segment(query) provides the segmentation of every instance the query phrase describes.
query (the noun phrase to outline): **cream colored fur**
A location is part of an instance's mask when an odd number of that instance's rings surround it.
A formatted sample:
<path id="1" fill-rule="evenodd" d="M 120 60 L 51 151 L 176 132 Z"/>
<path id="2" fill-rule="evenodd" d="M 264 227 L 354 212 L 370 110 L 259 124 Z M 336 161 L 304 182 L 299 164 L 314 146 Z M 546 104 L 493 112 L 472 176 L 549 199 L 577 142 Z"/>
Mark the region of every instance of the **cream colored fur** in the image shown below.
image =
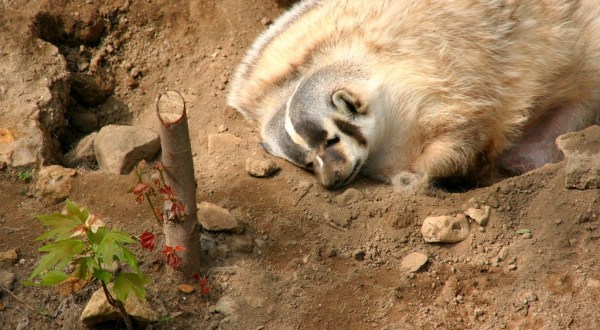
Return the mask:
<path id="1" fill-rule="evenodd" d="M 309 0 L 298 4 L 273 24 L 256 42 L 238 69 L 232 82 L 228 102 L 262 128 L 281 104 L 285 103 L 303 75 L 324 66 L 342 63 L 359 66 L 371 75 L 367 85 L 357 87 L 359 96 L 368 107 L 369 124 L 360 125 L 369 143 L 369 159 L 361 172 L 375 178 L 388 181 L 405 171 L 416 173 L 425 180 L 477 174 L 492 165 L 500 164 L 512 170 L 526 170 L 556 159 L 552 142 L 557 135 L 600 122 L 600 0 L 480 0 L 436 1 L 432 0 L 324 1 Z M 532 151 L 549 149 L 537 155 Z"/>

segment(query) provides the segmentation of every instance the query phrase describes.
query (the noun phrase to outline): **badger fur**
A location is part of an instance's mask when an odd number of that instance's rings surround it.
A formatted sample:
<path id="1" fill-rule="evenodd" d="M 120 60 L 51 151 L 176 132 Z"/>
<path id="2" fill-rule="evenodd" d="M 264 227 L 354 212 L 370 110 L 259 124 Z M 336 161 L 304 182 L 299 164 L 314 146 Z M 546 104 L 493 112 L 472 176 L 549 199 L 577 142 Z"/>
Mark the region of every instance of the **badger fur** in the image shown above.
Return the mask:
<path id="1" fill-rule="evenodd" d="M 553 142 L 558 135 L 600 122 L 600 0 L 465 0 L 455 1 L 433 0 L 307 0 L 298 3 L 273 23 L 254 43 L 238 67 L 230 84 L 228 103 L 260 128 L 264 150 L 313 171 L 323 187 L 334 188 L 348 184 L 359 172 L 372 178 L 398 184 L 413 192 L 425 190 L 432 181 L 453 178 L 488 179 L 499 167 L 518 174 L 562 158 Z"/>

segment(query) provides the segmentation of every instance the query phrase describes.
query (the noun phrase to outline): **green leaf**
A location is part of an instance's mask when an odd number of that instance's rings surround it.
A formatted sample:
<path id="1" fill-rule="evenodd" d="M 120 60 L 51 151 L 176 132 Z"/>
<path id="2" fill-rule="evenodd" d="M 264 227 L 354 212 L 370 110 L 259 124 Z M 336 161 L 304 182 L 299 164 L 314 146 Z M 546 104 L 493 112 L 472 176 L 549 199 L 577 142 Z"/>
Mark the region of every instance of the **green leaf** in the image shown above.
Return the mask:
<path id="1" fill-rule="evenodd" d="M 92 257 L 84 257 L 75 259 L 73 263 L 77 266 L 73 274 L 73 276 L 79 279 L 87 280 L 92 273 L 94 268 L 98 268 L 98 265 Z"/>
<path id="2" fill-rule="evenodd" d="M 116 259 L 126 262 L 137 271 L 139 270 L 135 256 L 130 250 L 123 246 L 124 243 L 135 242 L 130 236 L 124 233 L 116 231 L 110 231 L 105 234 L 96 251 L 99 257 L 101 258 L 103 263 L 108 264 L 112 263 Z"/>
<path id="3" fill-rule="evenodd" d="M 45 226 L 54 227 L 50 230 L 37 237 L 36 240 L 46 240 L 54 237 L 56 241 L 59 240 L 69 238 L 77 227 L 83 225 L 79 221 L 70 218 L 66 216 L 59 213 L 57 213 L 50 215 L 38 215 L 37 218 L 42 221 Z"/>
<path id="4" fill-rule="evenodd" d="M 41 277 L 41 284 L 44 285 L 54 285 L 62 282 L 68 278 L 68 275 L 61 271 L 53 270 L 49 271 Z"/>
<path id="5" fill-rule="evenodd" d="M 79 220 L 83 225 L 87 219 L 89 214 L 86 208 L 82 208 L 75 203 L 70 200 L 67 200 L 66 203 L 65 209 L 67 212 L 67 216 L 71 215 L 70 216 L 74 219 L 75 219 Z"/>
<path id="6" fill-rule="evenodd" d="M 515 232 L 520 235 L 527 233 L 531 233 L 531 230 L 529 229 L 520 229 Z"/>
<path id="7" fill-rule="evenodd" d="M 111 273 L 103 269 L 95 269 L 93 273 L 94 276 L 105 283 L 109 283 L 112 281 L 113 277 Z"/>
<path id="8" fill-rule="evenodd" d="M 119 231 L 114 230 L 109 232 L 108 232 L 105 238 L 106 239 L 110 239 L 114 241 L 114 242 L 128 244 L 134 243 L 136 242 L 131 236 L 126 233 Z"/>
<path id="9" fill-rule="evenodd" d="M 145 286 L 151 281 L 142 274 L 134 273 L 120 273 L 115 279 L 113 288 L 117 299 L 123 302 L 126 300 L 129 294 L 134 294 L 143 301 L 145 301 L 145 297 L 146 291 Z"/>
<path id="10" fill-rule="evenodd" d="M 85 247 L 84 243 L 78 239 L 68 239 L 48 244 L 40 248 L 39 251 L 48 252 L 48 254 L 43 256 L 38 263 L 37 266 L 28 279 L 31 280 L 43 272 L 51 269 L 55 267 L 58 269 L 62 269 L 74 259 L 72 258 L 82 252 Z"/>

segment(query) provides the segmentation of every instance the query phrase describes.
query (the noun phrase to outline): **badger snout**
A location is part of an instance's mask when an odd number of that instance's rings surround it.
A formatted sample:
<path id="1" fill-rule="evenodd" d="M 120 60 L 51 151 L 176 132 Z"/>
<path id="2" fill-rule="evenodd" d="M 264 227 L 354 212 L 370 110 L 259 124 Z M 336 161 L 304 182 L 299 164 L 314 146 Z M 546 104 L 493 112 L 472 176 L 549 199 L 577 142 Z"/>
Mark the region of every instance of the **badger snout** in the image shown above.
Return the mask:
<path id="1" fill-rule="evenodd" d="M 345 185 L 351 181 L 358 172 L 360 168 L 361 162 L 354 162 L 350 160 L 343 154 L 337 150 L 333 149 L 328 149 L 323 152 L 318 154 L 313 164 L 313 169 L 319 183 L 327 189 L 334 189 Z"/>

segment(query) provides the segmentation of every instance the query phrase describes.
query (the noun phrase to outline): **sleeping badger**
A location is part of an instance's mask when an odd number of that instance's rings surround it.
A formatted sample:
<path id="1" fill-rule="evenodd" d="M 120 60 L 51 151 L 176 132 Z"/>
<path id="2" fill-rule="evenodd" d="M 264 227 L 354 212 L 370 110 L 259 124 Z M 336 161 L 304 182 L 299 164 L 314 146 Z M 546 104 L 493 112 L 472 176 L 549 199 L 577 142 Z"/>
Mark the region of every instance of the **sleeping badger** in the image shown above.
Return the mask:
<path id="1" fill-rule="evenodd" d="M 267 152 L 314 172 L 319 182 L 327 188 L 338 188 L 351 182 L 358 173 L 397 185 L 408 192 L 425 192 L 435 181 L 457 178 L 485 181 L 500 169 L 518 174 L 562 158 L 553 141 L 558 135 L 600 122 L 600 0 L 465 0 L 459 1 L 385 0 L 369 1 L 347 0 L 307 0 L 298 3 L 271 25 L 254 43 L 236 70 L 228 96 L 228 103 L 258 125 L 262 138 L 262 145 Z"/>

